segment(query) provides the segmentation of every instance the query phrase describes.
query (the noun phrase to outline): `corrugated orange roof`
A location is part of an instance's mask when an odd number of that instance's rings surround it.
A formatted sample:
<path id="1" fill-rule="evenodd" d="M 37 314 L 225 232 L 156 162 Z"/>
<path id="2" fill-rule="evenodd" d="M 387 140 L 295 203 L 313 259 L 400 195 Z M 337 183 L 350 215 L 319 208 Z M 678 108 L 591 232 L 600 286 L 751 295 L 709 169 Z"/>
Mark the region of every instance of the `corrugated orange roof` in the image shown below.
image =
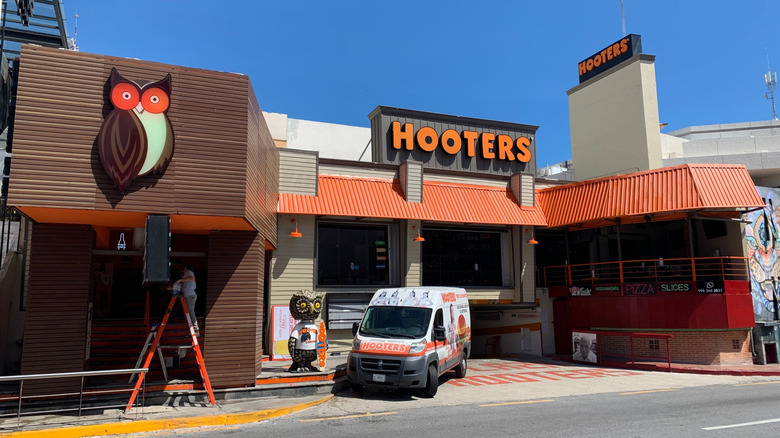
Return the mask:
<path id="1" fill-rule="evenodd" d="M 283 193 L 279 195 L 278 213 L 409 219 L 443 222 L 489 224 L 546 226 L 545 218 L 540 208 L 532 206 L 519 206 L 508 188 L 491 187 L 426 181 L 423 185 L 423 203 L 406 202 L 399 181 L 394 179 L 371 178 L 327 175 L 319 175 L 319 196 L 300 195 Z"/>
<path id="2" fill-rule="evenodd" d="M 539 205 L 543 209 L 550 228 L 573 225 L 583 227 L 598 225 L 606 220 L 619 218 L 634 221 L 642 219 L 644 215 L 671 214 L 697 210 L 717 210 L 762 207 L 764 204 L 744 165 L 716 164 L 686 164 L 623 175 L 607 177 L 538 190 Z"/>

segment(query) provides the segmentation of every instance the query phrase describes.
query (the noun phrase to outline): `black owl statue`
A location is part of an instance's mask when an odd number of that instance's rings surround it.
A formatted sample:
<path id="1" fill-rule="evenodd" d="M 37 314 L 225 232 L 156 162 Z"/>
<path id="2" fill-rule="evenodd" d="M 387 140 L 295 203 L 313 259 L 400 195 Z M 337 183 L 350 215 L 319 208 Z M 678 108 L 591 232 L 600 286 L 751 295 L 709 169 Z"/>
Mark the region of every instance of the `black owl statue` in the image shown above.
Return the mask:
<path id="1" fill-rule="evenodd" d="M 317 357 L 318 328 L 314 321 L 320 314 L 322 307 L 322 296 L 310 290 L 305 290 L 294 293 L 290 300 L 289 306 L 291 314 L 299 323 L 295 325 L 288 341 L 288 348 L 293 362 L 287 371 L 296 372 L 319 371 L 316 367 L 311 364 Z"/>

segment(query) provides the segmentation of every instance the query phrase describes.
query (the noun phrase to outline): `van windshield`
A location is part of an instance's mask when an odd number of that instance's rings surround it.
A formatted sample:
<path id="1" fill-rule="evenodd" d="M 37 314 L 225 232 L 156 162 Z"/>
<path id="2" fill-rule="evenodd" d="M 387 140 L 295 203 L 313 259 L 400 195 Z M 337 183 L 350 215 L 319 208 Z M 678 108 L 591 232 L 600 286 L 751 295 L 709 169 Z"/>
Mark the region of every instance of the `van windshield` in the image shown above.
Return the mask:
<path id="1" fill-rule="evenodd" d="M 431 308 L 403 307 L 382 306 L 378 307 L 369 307 L 360 327 L 360 333 L 364 335 L 370 336 L 406 338 L 419 338 L 425 336 L 432 312 Z"/>

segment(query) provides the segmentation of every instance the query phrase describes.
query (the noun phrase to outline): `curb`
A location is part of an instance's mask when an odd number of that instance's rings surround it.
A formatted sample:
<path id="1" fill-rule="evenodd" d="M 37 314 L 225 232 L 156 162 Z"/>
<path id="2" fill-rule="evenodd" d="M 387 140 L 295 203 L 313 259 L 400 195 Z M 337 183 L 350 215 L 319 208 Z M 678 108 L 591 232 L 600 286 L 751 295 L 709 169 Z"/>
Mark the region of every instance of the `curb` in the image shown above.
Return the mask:
<path id="1" fill-rule="evenodd" d="M 89 436 L 101 436 L 193 428 L 208 426 L 222 426 L 251 423 L 290 414 L 325 402 L 333 398 L 333 393 L 321 399 L 311 402 L 280 408 L 267 409 L 251 412 L 210 415 L 197 417 L 186 417 L 152 420 L 141 420 L 129 422 L 108 423 L 91 425 L 11 432 L 6 434 L 0 433 L 0 438 L 10 438 L 40 436 L 45 434 L 49 438 L 73 438 Z"/>

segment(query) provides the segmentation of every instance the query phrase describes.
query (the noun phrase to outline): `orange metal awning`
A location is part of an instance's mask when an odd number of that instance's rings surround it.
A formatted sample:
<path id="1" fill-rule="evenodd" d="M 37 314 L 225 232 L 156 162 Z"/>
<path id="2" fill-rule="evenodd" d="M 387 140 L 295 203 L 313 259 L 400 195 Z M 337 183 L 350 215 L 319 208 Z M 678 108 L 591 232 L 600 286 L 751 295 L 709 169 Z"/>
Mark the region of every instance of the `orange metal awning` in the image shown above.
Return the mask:
<path id="1" fill-rule="evenodd" d="M 601 226 L 610 220 L 620 219 L 625 223 L 642 221 L 646 215 L 669 219 L 680 217 L 685 217 L 685 213 L 695 211 L 731 211 L 736 213 L 738 209 L 762 207 L 764 204 L 744 165 L 712 164 L 685 164 L 676 166 L 622 175 L 607 177 L 538 190 L 538 200 L 550 227 L 574 226 L 579 227 Z"/>
<path id="2" fill-rule="evenodd" d="M 519 206 L 508 188 L 491 187 L 427 181 L 423 183 L 423 203 L 407 202 L 404 198 L 400 183 L 397 179 L 370 178 L 327 175 L 319 175 L 319 196 L 300 195 L 281 193 L 277 213 L 406 219 L 431 221 L 482 224 L 523 225 L 546 226 L 546 221 L 540 208 L 532 206 Z"/>

